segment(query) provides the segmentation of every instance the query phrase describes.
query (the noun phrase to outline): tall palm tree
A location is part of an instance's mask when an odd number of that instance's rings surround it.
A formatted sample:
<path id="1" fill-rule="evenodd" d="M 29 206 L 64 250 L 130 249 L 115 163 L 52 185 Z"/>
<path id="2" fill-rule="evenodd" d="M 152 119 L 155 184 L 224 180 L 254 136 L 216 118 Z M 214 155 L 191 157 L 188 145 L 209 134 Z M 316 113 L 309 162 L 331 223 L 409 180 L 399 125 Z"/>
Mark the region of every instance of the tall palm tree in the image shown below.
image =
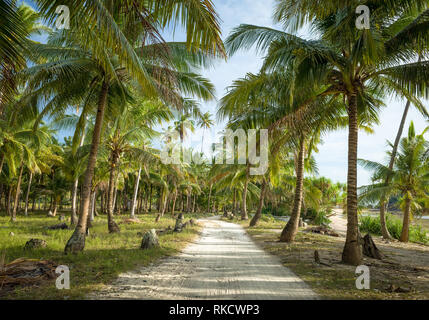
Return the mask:
<path id="1" fill-rule="evenodd" d="M 205 112 L 198 121 L 198 126 L 203 129 L 203 133 L 201 143 L 201 153 L 203 153 L 204 136 L 205 130 L 210 128 L 213 126 L 214 122 L 211 117 L 211 116 L 210 112 Z"/>
<path id="2" fill-rule="evenodd" d="M 235 29 L 226 42 L 230 55 L 242 48 L 250 48 L 253 44 L 257 44 L 258 49 L 268 50 L 268 54 L 264 62 L 263 70 L 290 70 L 294 76 L 294 88 L 302 88 L 317 83 L 324 89 L 300 108 L 309 109 L 316 98 L 323 96 L 342 97 L 346 103 L 345 107 L 348 115 L 348 129 L 347 215 L 348 223 L 347 235 L 342 257 L 343 262 L 356 265 L 361 263 L 361 251 L 358 240 L 357 199 L 357 165 L 358 127 L 360 114 L 377 114 L 382 98 L 391 93 L 404 97 L 422 108 L 422 104 L 414 95 L 423 94 L 422 90 L 427 84 L 426 74 L 429 70 L 429 63 L 425 61 L 417 62 L 408 62 L 422 50 L 417 44 L 424 46 L 426 28 L 424 6 L 418 8 L 421 14 L 411 23 L 407 23 L 411 4 L 416 2 L 393 1 L 389 4 L 371 3 L 372 13 L 371 26 L 370 30 L 358 30 L 355 26 L 357 1 L 338 3 L 320 6 L 317 2 L 304 0 L 297 3 L 293 1 L 279 1 L 275 16 L 277 21 L 285 24 L 285 28 L 294 31 L 300 28 L 307 20 L 321 37 L 313 40 L 307 40 L 299 37 L 295 34 L 269 28 L 250 25 L 242 25 Z"/>
<path id="3" fill-rule="evenodd" d="M 364 160 L 359 160 L 360 164 L 366 168 L 374 172 L 374 181 L 381 181 L 369 186 L 361 187 L 361 199 L 371 201 L 378 199 L 380 195 L 385 193 L 401 197 L 401 208 L 403 208 L 403 224 L 400 239 L 401 242 L 408 242 L 409 238 L 409 229 L 410 219 L 414 211 L 421 206 L 418 201 L 428 196 L 429 188 L 429 156 L 427 152 L 429 146 L 429 142 L 425 140 L 424 135 L 428 128 L 418 135 L 416 135 L 413 123 L 412 121 L 409 127 L 407 136 L 401 139 L 399 152 L 396 157 L 393 169 L 388 166 L 372 161 Z M 386 185 L 386 175 L 391 177 L 390 183 Z"/>

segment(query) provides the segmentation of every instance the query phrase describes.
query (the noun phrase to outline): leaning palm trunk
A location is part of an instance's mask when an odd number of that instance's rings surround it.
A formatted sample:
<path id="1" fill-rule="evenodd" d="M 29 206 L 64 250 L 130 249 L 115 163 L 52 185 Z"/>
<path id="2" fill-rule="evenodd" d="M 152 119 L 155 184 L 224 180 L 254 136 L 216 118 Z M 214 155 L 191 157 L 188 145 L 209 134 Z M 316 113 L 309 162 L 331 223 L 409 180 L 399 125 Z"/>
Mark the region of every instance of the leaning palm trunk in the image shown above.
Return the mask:
<path id="1" fill-rule="evenodd" d="M 405 201 L 405 205 L 403 217 L 403 223 L 402 230 L 400 238 L 401 243 L 402 242 L 408 242 L 409 240 L 409 227 L 411 208 L 411 201 L 407 196 L 407 199 Z"/>
<path id="2" fill-rule="evenodd" d="M 27 216 L 28 214 L 28 208 L 29 196 L 31 188 L 32 179 L 33 175 L 33 174 L 30 170 L 29 177 L 29 178 L 27 190 L 25 200 L 25 204 L 24 215 Z"/>
<path id="3" fill-rule="evenodd" d="M 117 169 L 117 165 L 119 157 L 117 153 L 113 151 L 112 150 L 111 160 L 111 164 L 109 181 L 108 190 L 108 229 L 110 233 L 113 233 L 121 231 L 120 230 L 118 226 L 115 222 L 113 217 L 114 207 L 113 199 L 114 195 L 115 183 L 116 179 L 115 178 Z"/>
<path id="4" fill-rule="evenodd" d="M 304 168 L 305 141 L 302 136 L 299 143 L 299 149 L 296 168 L 296 185 L 295 190 L 293 207 L 290 218 L 283 230 L 280 237 L 280 241 L 285 242 L 293 242 L 295 238 L 298 231 L 299 221 L 301 210 L 303 195 Z"/>
<path id="5" fill-rule="evenodd" d="M 130 213 L 131 218 L 135 218 L 135 210 L 137 201 L 137 197 L 138 193 L 140 179 L 141 173 L 142 168 L 140 166 L 139 168 L 135 185 L 134 190 L 133 199 L 131 209 L 131 215 Z"/>
<path id="6" fill-rule="evenodd" d="M 71 225 L 75 225 L 77 222 L 78 217 L 77 216 L 77 208 L 76 204 L 78 187 L 78 179 L 76 179 L 73 184 L 72 195 L 72 206 L 71 221 Z"/>
<path id="7" fill-rule="evenodd" d="M 22 177 L 24 166 L 21 164 L 18 180 L 14 202 L 13 210 L 12 212 L 11 221 L 16 221 L 16 216 L 18 207 L 20 192 Z"/>
<path id="8" fill-rule="evenodd" d="M 247 205 L 247 192 L 248 188 L 249 174 L 250 166 L 251 165 L 247 164 L 246 171 L 246 178 L 243 191 L 242 200 L 242 205 L 241 220 L 248 220 Z"/>
<path id="9" fill-rule="evenodd" d="M 396 157 L 397 152 L 399 144 L 404 128 L 404 127 L 409 110 L 411 102 L 407 101 L 403 114 L 399 128 L 397 133 L 390 158 L 389 167 L 389 171 L 392 171 Z M 383 196 L 380 201 L 380 214 L 381 230 L 383 238 L 387 239 L 391 239 L 391 236 L 387 228 L 385 215 L 388 198 L 387 196 Z M 391 177 L 392 176 L 388 175 L 385 180 L 384 184 L 387 186 L 390 184 Z"/>
<path id="10" fill-rule="evenodd" d="M 349 125 L 348 148 L 348 164 L 347 187 L 347 227 L 346 240 L 342 255 L 342 262 L 353 265 L 358 265 L 361 263 L 362 255 L 361 247 L 359 242 L 358 231 L 357 200 L 357 162 L 358 140 L 358 123 L 357 100 L 356 94 L 352 94 L 346 98 L 348 98 L 348 113 Z"/>
<path id="11" fill-rule="evenodd" d="M 90 200 L 91 186 L 95 168 L 101 133 L 105 109 L 107 101 L 108 87 L 108 83 L 104 82 L 103 83 L 99 98 L 97 112 L 91 146 L 90 153 L 88 159 L 88 163 L 82 187 L 83 189 L 81 203 L 81 209 L 77 225 L 73 234 L 65 246 L 65 253 L 82 251 L 85 246 L 85 241 Z"/>
<path id="12" fill-rule="evenodd" d="M 249 226 L 252 227 L 256 225 L 260 219 L 261 218 L 262 210 L 264 203 L 265 194 L 266 194 L 267 183 L 265 178 L 263 178 L 260 195 L 259 202 L 257 210 L 255 214 L 251 220 Z"/>

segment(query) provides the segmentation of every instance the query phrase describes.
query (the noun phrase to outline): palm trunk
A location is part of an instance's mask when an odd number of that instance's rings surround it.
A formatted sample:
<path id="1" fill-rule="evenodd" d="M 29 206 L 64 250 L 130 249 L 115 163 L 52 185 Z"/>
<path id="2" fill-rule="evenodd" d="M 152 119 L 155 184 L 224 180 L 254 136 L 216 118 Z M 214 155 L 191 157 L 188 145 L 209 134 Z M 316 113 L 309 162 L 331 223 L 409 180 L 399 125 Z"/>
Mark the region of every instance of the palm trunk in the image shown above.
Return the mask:
<path id="1" fill-rule="evenodd" d="M 208 201 L 207 212 L 210 213 L 210 204 L 211 198 L 212 188 L 212 184 L 210 184 L 210 188 L 209 192 Z"/>
<path id="2" fill-rule="evenodd" d="M 175 214 L 175 208 L 176 204 L 177 196 L 178 193 L 177 188 L 176 188 L 173 199 L 171 214 L 173 217 Z"/>
<path id="3" fill-rule="evenodd" d="M 0 173 L 1 175 L 2 171 L 5 159 L 5 154 L 3 153 L 1 154 L 0 163 Z"/>
<path id="4" fill-rule="evenodd" d="M 290 218 L 283 230 L 280 237 L 280 241 L 285 242 L 293 242 L 295 238 L 298 231 L 299 221 L 300 216 L 303 197 L 304 166 L 305 152 L 305 141 L 303 136 L 301 136 L 299 144 L 300 144 L 299 149 L 297 160 L 296 169 L 296 184 L 294 196 L 294 200 L 293 207 Z"/>
<path id="5" fill-rule="evenodd" d="M 411 200 L 407 198 L 405 201 L 405 205 L 403 217 L 403 223 L 402 230 L 400 238 L 401 243 L 402 242 L 408 242 L 409 240 L 409 224 L 410 220 L 411 204 Z"/>
<path id="6" fill-rule="evenodd" d="M 87 225 L 87 220 L 89 211 L 90 198 L 92 179 L 93 179 L 100 139 L 105 109 L 107 103 L 108 87 L 108 83 L 103 82 L 102 88 L 99 97 L 97 112 L 91 146 L 90 153 L 88 159 L 88 163 L 82 187 L 83 191 L 81 202 L 81 209 L 77 225 L 73 234 L 65 246 L 65 253 L 83 251 L 85 245 L 85 241 Z"/>
<path id="7" fill-rule="evenodd" d="M 262 211 L 262 209 L 264 205 L 264 200 L 267 187 L 267 183 L 265 178 L 263 178 L 260 195 L 259 202 L 257 210 L 250 223 L 249 226 L 252 227 L 256 225 L 261 217 Z"/>
<path id="8" fill-rule="evenodd" d="M 357 100 L 356 94 L 353 94 L 348 97 L 348 111 L 349 125 L 348 148 L 348 164 L 347 187 L 347 229 L 346 240 L 342 255 L 342 261 L 347 264 L 356 265 L 361 265 L 362 253 L 361 246 L 359 242 L 358 231 L 357 200 L 357 163 L 358 141 L 358 123 Z"/>
<path id="9" fill-rule="evenodd" d="M 192 213 L 196 212 L 195 211 L 196 198 L 196 194 L 194 194 L 193 201 L 192 209 Z"/>
<path id="10" fill-rule="evenodd" d="M 77 209 L 76 205 L 78 186 L 78 179 L 76 179 L 73 184 L 72 193 L 72 206 L 71 221 L 71 225 L 75 225 L 77 222 L 78 217 L 77 216 Z"/>
<path id="11" fill-rule="evenodd" d="M 249 176 L 250 164 L 247 164 L 246 171 L 246 178 L 243 191 L 242 200 L 242 205 L 241 220 L 248 220 L 247 205 L 247 195 Z"/>
<path id="12" fill-rule="evenodd" d="M 117 166 L 118 160 L 119 159 L 118 154 L 114 151 L 112 151 L 111 157 L 110 172 L 108 190 L 108 227 L 109 233 L 113 233 L 118 232 L 120 231 L 118 225 L 115 223 L 113 215 L 114 209 L 114 204 L 113 202 L 116 177 Z"/>
<path id="13" fill-rule="evenodd" d="M 11 221 L 15 222 L 16 221 L 16 217 L 18 206 L 19 199 L 20 193 L 21 183 L 22 179 L 22 175 L 24 167 L 21 163 L 21 167 L 20 170 L 17 184 L 15 197 L 14 201 L 14 205 L 12 213 Z"/>
<path id="14" fill-rule="evenodd" d="M 237 199 L 236 201 L 237 196 L 236 193 L 236 189 L 234 189 L 233 196 L 233 205 L 232 212 L 235 216 L 236 210 L 236 203 Z"/>
<path id="15" fill-rule="evenodd" d="M 131 208 L 131 218 L 135 218 L 135 211 L 137 199 L 138 192 L 140 179 L 141 173 L 142 168 L 140 167 L 138 171 L 137 177 L 135 185 L 134 190 L 133 200 Z"/>
<path id="16" fill-rule="evenodd" d="M 25 200 L 25 204 L 24 215 L 27 216 L 28 214 L 28 209 L 29 197 L 31 186 L 33 174 L 30 170 L 29 174 L 29 178 L 27 190 Z"/>

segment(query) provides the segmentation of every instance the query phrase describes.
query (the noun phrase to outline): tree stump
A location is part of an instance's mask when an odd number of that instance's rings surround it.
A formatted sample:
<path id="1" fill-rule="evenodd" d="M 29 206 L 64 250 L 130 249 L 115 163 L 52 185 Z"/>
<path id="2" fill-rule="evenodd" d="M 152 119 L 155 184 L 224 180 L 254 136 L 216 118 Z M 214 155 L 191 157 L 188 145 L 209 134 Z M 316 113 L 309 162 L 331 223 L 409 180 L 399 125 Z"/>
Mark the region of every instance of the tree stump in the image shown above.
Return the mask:
<path id="1" fill-rule="evenodd" d="M 47 246 L 47 242 L 45 240 L 39 239 L 29 239 L 31 240 L 27 241 L 24 247 L 24 250 L 30 250 L 38 248 L 44 248 Z"/>
<path id="2" fill-rule="evenodd" d="M 146 232 L 143 236 L 142 242 L 141 245 L 141 249 L 148 249 L 156 247 L 159 247 L 159 242 L 158 237 L 156 233 L 155 229 L 151 229 L 150 231 Z"/>
<path id="3" fill-rule="evenodd" d="M 183 213 L 180 213 L 177 219 L 176 218 L 176 222 L 174 230 L 176 232 L 180 232 L 182 230 L 183 220 Z"/>
<path id="4" fill-rule="evenodd" d="M 363 254 L 369 257 L 377 259 L 382 260 L 383 256 L 376 246 L 370 234 L 366 234 L 363 239 Z"/>
<path id="5" fill-rule="evenodd" d="M 315 249 L 314 254 L 314 259 L 317 264 L 320 264 L 320 257 L 317 249 L 316 251 Z"/>

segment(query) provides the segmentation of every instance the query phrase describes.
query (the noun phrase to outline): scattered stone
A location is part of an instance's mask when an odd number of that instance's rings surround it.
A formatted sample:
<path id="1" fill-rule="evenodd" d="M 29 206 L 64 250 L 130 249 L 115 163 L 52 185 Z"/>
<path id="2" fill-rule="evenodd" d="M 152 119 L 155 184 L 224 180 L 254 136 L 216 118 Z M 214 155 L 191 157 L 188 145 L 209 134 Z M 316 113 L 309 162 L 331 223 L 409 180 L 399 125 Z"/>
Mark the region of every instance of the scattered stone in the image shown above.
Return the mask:
<path id="1" fill-rule="evenodd" d="M 27 241 L 24 247 L 24 250 L 30 250 L 38 248 L 46 248 L 47 244 L 48 243 L 44 240 L 40 239 L 29 239 L 31 240 Z"/>
<path id="2" fill-rule="evenodd" d="M 51 230 L 60 230 L 58 229 L 64 230 L 69 229 L 68 225 L 65 223 L 61 223 L 59 224 L 47 227 L 46 228 L 46 229 Z"/>
<path id="3" fill-rule="evenodd" d="M 150 231 L 146 232 L 143 236 L 142 242 L 141 245 L 141 249 L 149 249 L 155 247 L 159 247 L 159 242 L 158 237 L 156 233 L 155 229 L 151 229 Z"/>
<path id="4" fill-rule="evenodd" d="M 395 293 L 407 293 L 411 292 L 411 288 L 403 288 L 399 286 L 397 286 L 393 284 L 392 284 L 386 289 L 388 292 Z"/>
<path id="5" fill-rule="evenodd" d="M 304 232 L 319 233 L 317 234 L 327 235 L 335 237 L 339 237 L 339 234 L 335 232 L 324 226 L 319 226 L 315 227 L 311 227 L 304 230 Z"/>

